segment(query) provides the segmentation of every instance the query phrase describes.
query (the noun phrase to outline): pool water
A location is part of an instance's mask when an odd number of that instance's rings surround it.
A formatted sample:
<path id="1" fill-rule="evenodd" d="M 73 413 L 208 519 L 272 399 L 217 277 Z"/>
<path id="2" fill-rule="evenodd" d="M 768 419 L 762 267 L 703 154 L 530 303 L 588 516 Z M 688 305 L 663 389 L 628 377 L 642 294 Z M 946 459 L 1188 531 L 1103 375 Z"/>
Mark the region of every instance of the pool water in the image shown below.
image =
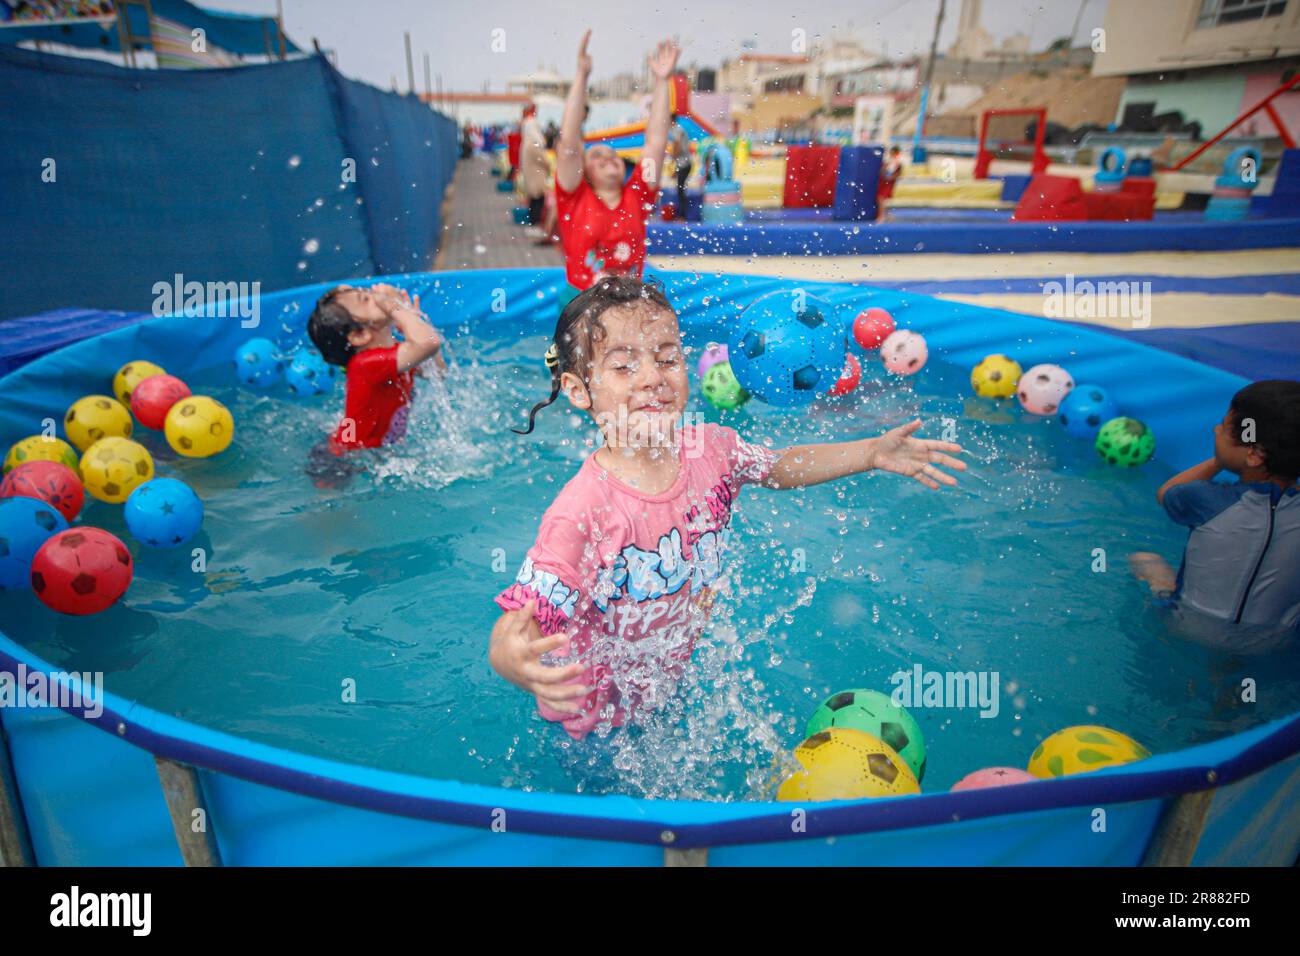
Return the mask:
<path id="1" fill-rule="evenodd" d="M 590 422 L 558 404 L 543 412 L 532 437 L 509 432 L 549 390 L 542 356 L 553 313 L 489 339 L 480 328 L 448 329 L 456 367 L 447 383 L 421 383 L 404 444 L 363 456 L 368 468 L 343 490 L 318 489 L 303 473 L 304 460 L 341 414 L 342 390 L 310 400 L 238 388 L 224 369 L 192 377 L 191 388 L 229 403 L 237 422 L 236 444 L 214 460 L 179 459 L 157 434 L 140 429 L 161 473 L 189 481 L 207 504 L 199 569 L 190 550 L 148 552 L 131 541 L 118 507 L 91 500 L 82 519 L 132 543 L 137 579 L 123 602 L 95 618 L 63 618 L 23 593 L 0 593 L 2 629 L 62 668 L 104 672 L 107 689 L 188 720 L 273 745 L 389 770 L 521 789 L 727 800 L 765 799 L 816 705 L 835 690 L 858 686 L 890 692 L 896 671 L 996 673 L 996 716 L 981 716 L 979 707 L 912 707 L 929 745 L 924 791 L 944 790 L 969 771 L 992 765 L 1024 766 L 1037 741 L 1068 724 L 1097 723 L 1123 730 L 1157 753 L 1220 737 L 1284 715 L 1300 702 L 1300 674 L 1293 651 L 1237 655 L 1180 638 L 1126 570 L 1130 551 L 1155 549 L 1176 564 L 1186 535 L 1155 506 L 1154 491 L 1169 473 L 1158 461 L 1136 470 L 1111 469 L 1090 447 L 1015 405 L 971 398 L 966 373 L 935 361 L 912 380 L 867 379 L 855 395 L 791 412 L 754 403 L 727 415 L 705 407 L 694 380 L 691 408 L 771 446 L 866 437 L 920 415 L 935 438 L 948 418 L 971 463 L 957 489 L 936 492 L 894 475 L 868 475 L 802 491 L 743 490 L 735 512 L 732 586 L 698 644 L 688 677 L 668 704 L 635 727 L 578 744 L 535 714 L 531 699 L 494 675 L 485 659 L 496 594 L 512 581 L 546 506 L 594 446 Z M 720 334 L 705 327 L 687 337 L 696 350 Z M 1242 681 L 1258 681 L 1257 701 L 1242 702 Z"/>

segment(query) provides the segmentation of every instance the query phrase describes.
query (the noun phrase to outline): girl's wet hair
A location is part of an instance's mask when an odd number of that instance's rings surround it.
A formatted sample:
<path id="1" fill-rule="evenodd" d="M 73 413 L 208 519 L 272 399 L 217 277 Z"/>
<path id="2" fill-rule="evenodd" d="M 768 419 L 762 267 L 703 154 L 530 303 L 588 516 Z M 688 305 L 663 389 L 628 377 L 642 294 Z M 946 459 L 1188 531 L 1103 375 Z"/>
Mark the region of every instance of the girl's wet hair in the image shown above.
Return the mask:
<path id="1" fill-rule="evenodd" d="M 646 280 L 628 276 L 605 276 L 569 302 L 560 315 L 553 338 L 554 360 L 548 359 L 551 372 L 551 391 L 548 398 L 531 409 L 526 430 L 512 429 L 516 434 L 526 435 L 533 431 L 535 417 L 540 410 L 555 402 L 561 390 L 561 376 L 566 372 L 573 372 L 585 382 L 589 382 L 589 370 L 594 358 L 594 347 L 606 334 L 599 317 L 609 309 L 619 306 L 642 303 L 674 313 L 661 284 L 656 279 Z"/>
<path id="2" fill-rule="evenodd" d="M 349 341 L 349 335 L 362 327 L 336 298 L 346 289 L 339 287 L 329 291 L 319 299 L 307 323 L 308 334 L 326 362 L 337 366 L 346 367 L 356 351 Z"/>

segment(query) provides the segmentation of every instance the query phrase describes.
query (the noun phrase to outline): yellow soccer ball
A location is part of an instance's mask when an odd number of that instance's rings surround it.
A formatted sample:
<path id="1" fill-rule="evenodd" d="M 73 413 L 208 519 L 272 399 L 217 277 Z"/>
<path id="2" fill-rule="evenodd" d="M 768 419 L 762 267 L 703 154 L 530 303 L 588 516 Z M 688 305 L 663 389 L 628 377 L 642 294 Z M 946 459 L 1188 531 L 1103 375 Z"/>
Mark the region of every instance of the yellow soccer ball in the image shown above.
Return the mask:
<path id="1" fill-rule="evenodd" d="M 42 435 L 36 435 L 20 440 L 10 448 L 3 462 L 3 472 L 7 473 L 18 465 L 33 461 L 51 461 L 66 465 L 76 473 L 80 467 L 77 452 L 65 441 L 56 437 L 49 437 Z"/>
<path id="2" fill-rule="evenodd" d="M 971 374 L 971 385 L 976 395 L 987 398 L 1009 398 L 1015 394 L 1018 382 L 1022 374 L 1022 368 L 1017 362 L 1002 354 L 993 354 L 986 357 L 976 365 Z"/>
<path id="3" fill-rule="evenodd" d="M 110 437 L 97 441 L 86 450 L 81 459 L 82 480 L 90 494 L 99 500 L 111 503 L 122 503 L 138 487 L 154 477 L 154 465 L 149 452 L 141 445 L 126 438 Z"/>
<path id="4" fill-rule="evenodd" d="M 165 374 L 165 369 L 153 363 L 145 361 L 133 361 L 121 367 L 113 378 L 113 393 L 122 404 L 129 408 L 131 395 L 136 385 L 145 378 L 160 374 Z"/>
<path id="5" fill-rule="evenodd" d="M 83 453 L 93 444 L 106 437 L 131 438 L 134 423 L 127 408 L 115 399 L 100 395 L 90 395 L 77 400 L 67 411 L 64 421 L 64 428 L 70 442 Z"/>
<path id="6" fill-rule="evenodd" d="M 865 732 L 846 728 L 830 728 L 810 736 L 795 749 L 794 755 L 802 767 L 779 785 L 777 796 L 778 801 L 795 802 L 866 798 L 920 793 L 920 787 L 912 771 L 893 749 L 878 738 Z"/>
<path id="7" fill-rule="evenodd" d="M 1028 772 L 1039 778 L 1050 779 L 1129 763 L 1147 758 L 1151 755 L 1147 749 L 1127 735 L 1105 727 L 1093 725 L 1081 725 L 1067 728 L 1053 734 L 1040 743 L 1033 753 L 1027 767 Z"/>
<path id="8" fill-rule="evenodd" d="M 228 409 L 218 401 L 206 396 L 196 395 L 181 400 L 172 406 L 165 419 L 164 430 L 168 442 L 175 451 L 184 456 L 203 458 L 220 453 L 230 445 L 234 434 L 234 420 Z"/>

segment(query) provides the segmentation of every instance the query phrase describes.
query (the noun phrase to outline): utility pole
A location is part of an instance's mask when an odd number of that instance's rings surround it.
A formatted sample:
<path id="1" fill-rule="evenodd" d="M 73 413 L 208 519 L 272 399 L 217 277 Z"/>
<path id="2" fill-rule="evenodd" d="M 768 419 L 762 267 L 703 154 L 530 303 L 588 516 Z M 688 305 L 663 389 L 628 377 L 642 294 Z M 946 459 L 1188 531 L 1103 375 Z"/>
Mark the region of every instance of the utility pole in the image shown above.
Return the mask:
<path id="1" fill-rule="evenodd" d="M 416 91 L 413 64 L 410 33 L 407 30 L 404 34 L 404 39 L 407 71 L 408 77 L 408 92 L 412 95 L 416 95 Z"/>
<path id="2" fill-rule="evenodd" d="M 919 163 L 926 160 L 926 152 L 921 143 L 924 132 L 925 115 L 928 104 L 931 83 L 934 71 L 940 32 L 946 8 L 946 0 L 940 0 L 924 81 L 922 88 L 913 147 L 913 162 Z"/>

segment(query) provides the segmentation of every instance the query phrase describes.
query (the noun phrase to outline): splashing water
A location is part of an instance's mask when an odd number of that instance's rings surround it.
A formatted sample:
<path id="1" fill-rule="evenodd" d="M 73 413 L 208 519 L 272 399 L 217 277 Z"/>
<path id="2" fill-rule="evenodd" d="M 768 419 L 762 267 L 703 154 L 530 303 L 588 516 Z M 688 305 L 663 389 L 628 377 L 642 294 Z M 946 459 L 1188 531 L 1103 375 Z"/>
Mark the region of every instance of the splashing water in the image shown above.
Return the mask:
<path id="1" fill-rule="evenodd" d="M 1300 689 L 1294 654 L 1245 658 L 1175 636 L 1124 568 L 1128 552 L 1153 549 L 1176 561 L 1185 536 L 1153 506 L 1153 492 L 1168 472 L 1155 463 L 1134 472 L 1112 469 L 1052 423 L 1025 415 L 1015 406 L 963 397 L 965 373 L 933 362 L 916 380 L 886 380 L 869 358 L 864 383 L 847 398 L 785 413 L 753 402 L 735 414 L 704 409 L 696 388 L 690 407 L 772 447 L 871 436 L 920 414 L 933 437 L 949 418 L 972 464 L 957 489 L 935 492 L 897 476 L 871 474 L 799 491 L 743 490 L 734 509 L 730 571 L 687 668 L 678 676 L 643 675 L 660 704 L 629 727 L 575 742 L 535 714 L 531 699 L 495 676 L 486 664 L 487 637 L 498 612 L 491 599 L 512 581 L 546 507 L 595 445 L 595 426 L 560 403 L 540 413 L 533 436 L 512 435 L 548 391 L 541 324 L 492 339 L 446 328 L 456 369 L 448 379 L 420 382 L 403 443 L 355 457 L 363 468 L 345 488 L 316 488 L 303 472 L 308 453 L 341 415 L 342 390 L 309 400 L 237 389 L 223 370 L 193 377 L 191 388 L 229 403 L 238 423 L 235 445 L 211 461 L 178 458 L 156 432 L 142 435 L 161 472 L 188 481 L 205 500 L 204 570 L 193 571 L 191 552 L 151 552 L 136 547 L 136 579 L 124 602 L 91 620 L 55 616 L 26 593 L 0 592 L 4 631 L 62 668 L 104 671 L 108 690 L 217 729 L 317 755 L 434 777 L 536 790 L 729 800 L 769 798 L 814 707 L 832 692 L 856 686 L 891 691 L 890 675 L 912 670 L 998 673 L 997 716 L 981 717 L 975 708 L 913 708 L 930 751 L 924 790 L 943 789 L 978 766 L 1025 763 L 1037 740 L 1068 724 L 1099 723 L 1124 731 L 1159 752 L 1239 731 L 1295 709 Z M 92 501 L 83 519 L 131 541 L 116 507 Z M 1267 683 L 1256 704 L 1242 704 L 1240 686 L 1247 677 Z M 696 350 L 723 333 L 707 327 L 688 337 Z M 1104 573 L 1093 570 L 1098 547 L 1108 556 Z"/>

